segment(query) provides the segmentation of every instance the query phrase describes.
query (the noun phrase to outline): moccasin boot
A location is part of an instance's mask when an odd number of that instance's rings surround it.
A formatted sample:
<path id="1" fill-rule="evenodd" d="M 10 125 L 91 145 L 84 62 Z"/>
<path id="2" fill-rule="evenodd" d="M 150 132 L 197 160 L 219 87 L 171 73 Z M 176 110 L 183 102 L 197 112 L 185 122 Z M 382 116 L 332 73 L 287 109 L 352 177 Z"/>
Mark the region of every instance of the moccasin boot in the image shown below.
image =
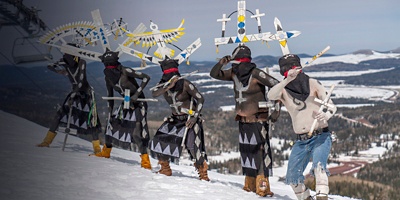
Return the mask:
<path id="1" fill-rule="evenodd" d="M 246 176 L 245 177 L 245 183 L 243 189 L 244 190 L 248 192 L 256 192 L 256 177 Z"/>
<path id="2" fill-rule="evenodd" d="M 264 175 L 257 175 L 256 180 L 256 194 L 263 197 L 267 196 L 267 195 L 272 197 L 274 194 L 274 193 L 270 191 L 270 186 L 268 178 L 264 177 Z"/>
<path id="3" fill-rule="evenodd" d="M 199 176 L 200 181 L 201 180 L 210 181 L 210 178 L 209 180 L 207 169 L 208 171 L 208 165 L 205 160 L 202 165 L 197 165 L 195 162 L 194 165 L 195 167 L 198 172 Z"/>
<path id="4" fill-rule="evenodd" d="M 49 147 L 49 146 L 52 142 L 56 135 L 56 133 L 51 131 L 48 131 L 47 134 L 43 140 L 42 143 L 35 145 L 38 147 Z"/>
<path id="5" fill-rule="evenodd" d="M 104 144 L 102 149 L 101 152 L 94 154 L 95 156 L 99 157 L 110 158 L 110 154 L 111 154 L 112 147 L 110 148 L 109 148 Z"/>
<path id="6" fill-rule="evenodd" d="M 96 154 L 101 152 L 100 141 L 101 140 L 94 140 L 92 141 L 93 149 L 93 153 Z"/>
<path id="7" fill-rule="evenodd" d="M 149 155 L 147 154 L 142 154 L 141 156 L 140 154 L 141 160 L 141 167 L 146 169 L 150 169 L 150 170 L 152 169 L 151 164 L 149 157 Z"/>
<path id="8" fill-rule="evenodd" d="M 169 161 L 165 161 L 159 160 L 158 163 L 161 167 L 161 168 L 158 172 L 158 173 L 163 174 L 167 176 L 171 176 L 172 175 L 172 171 L 169 164 Z"/>

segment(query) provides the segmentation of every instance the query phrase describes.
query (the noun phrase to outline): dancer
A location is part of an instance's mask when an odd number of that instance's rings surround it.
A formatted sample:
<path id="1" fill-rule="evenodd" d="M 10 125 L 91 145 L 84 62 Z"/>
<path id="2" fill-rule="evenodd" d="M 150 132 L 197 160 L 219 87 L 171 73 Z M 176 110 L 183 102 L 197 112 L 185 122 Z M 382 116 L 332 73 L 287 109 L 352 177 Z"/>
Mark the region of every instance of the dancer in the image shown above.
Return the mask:
<path id="1" fill-rule="evenodd" d="M 274 193 L 270 191 L 270 187 L 268 177 L 272 175 L 272 153 L 270 145 L 268 129 L 268 120 L 270 119 L 274 122 L 278 118 L 280 111 L 280 107 L 270 114 L 266 108 L 259 108 L 259 102 L 266 101 L 265 93 L 266 87 L 270 88 L 279 83 L 278 81 L 263 71 L 257 68 L 255 64 L 251 62 L 251 51 L 246 45 L 239 45 L 233 52 L 232 56 L 226 55 L 211 69 L 210 76 L 219 80 L 232 81 L 234 85 L 235 99 L 236 103 L 235 110 L 237 114 L 235 120 L 239 122 L 239 140 L 243 174 L 245 175 L 245 179 L 244 190 L 254 192 L 260 196 L 273 196 Z M 221 69 L 232 60 L 235 62 L 230 69 L 225 70 Z"/>
<path id="2" fill-rule="evenodd" d="M 86 68 L 86 61 L 75 56 L 67 54 L 64 54 L 62 58 L 57 62 L 47 66 L 52 71 L 67 76 L 72 86 L 72 91 L 67 96 L 62 106 L 58 110 L 43 141 L 36 146 L 41 147 L 49 147 L 57 133 L 57 129 L 67 127 L 68 119 L 70 116 L 70 128 L 77 129 L 77 134 L 88 134 L 92 136 L 93 153 L 99 153 L 101 150 L 99 136 L 101 129 L 100 121 L 98 117 L 95 99 L 94 91 L 87 81 Z M 73 43 L 68 45 L 76 46 Z"/>
<path id="3" fill-rule="evenodd" d="M 95 154 L 95 156 L 109 158 L 112 148 L 113 141 L 121 146 L 126 146 L 133 142 L 137 145 L 141 154 L 141 167 L 147 169 L 151 169 L 151 165 L 147 151 L 149 138 L 150 140 L 147 121 L 147 110 L 148 106 L 145 101 L 138 101 L 138 98 L 144 99 L 145 98 L 143 90 L 148 83 L 150 78 L 147 74 L 133 70 L 134 69 L 123 66 L 119 61 L 118 52 L 114 52 L 106 48 L 106 51 L 100 58 L 105 67 L 104 71 L 108 97 L 113 97 L 114 90 L 115 91 L 123 96 L 126 89 L 130 89 L 130 105 L 129 109 L 123 109 L 122 103 L 114 112 L 114 100 L 108 100 L 109 121 L 106 130 L 105 143 L 100 153 Z M 137 83 L 136 79 L 141 79 L 142 81 L 140 85 Z"/>
<path id="4" fill-rule="evenodd" d="M 301 66 L 300 59 L 297 55 L 291 54 L 287 54 L 279 59 L 280 73 L 285 77 L 283 81 L 278 84 L 271 89 L 268 94 L 269 99 L 282 101 L 290 115 L 294 131 L 298 137 L 292 149 L 289 159 L 285 183 L 290 184 L 299 200 L 307 199 L 311 199 L 309 190 L 304 184 L 304 178 L 303 173 L 311 158 L 312 164 L 311 174 L 315 176 L 317 197 L 318 200 L 327 200 L 329 191 L 328 178 L 329 172 L 326 166 L 331 147 L 332 140 L 327 121 L 333 116 L 336 111 L 336 107 L 330 99 L 329 101 L 330 107 L 319 113 L 320 104 L 313 100 L 316 98 L 321 99 L 325 99 L 327 95 L 326 91 L 320 82 L 308 76 L 301 71 Z M 317 125 L 311 135 L 309 133 L 315 119 L 317 119 Z"/>
<path id="5" fill-rule="evenodd" d="M 163 95 L 171 109 L 172 115 L 166 118 L 161 126 L 157 131 L 150 143 L 150 150 L 156 154 L 161 166 L 160 173 L 171 177 L 172 173 L 169 163 L 169 158 L 179 158 L 182 152 L 182 148 L 186 147 L 191 159 L 195 161 L 194 165 L 199 174 L 200 180 L 210 181 L 207 173 L 208 167 L 206 160 L 206 155 L 204 143 L 204 136 L 201 113 L 204 103 L 204 98 L 193 84 L 188 80 L 181 77 L 178 68 L 178 60 L 166 59 L 160 63 L 163 73 L 160 83 L 162 86 L 158 87 L 152 92 L 153 97 L 157 97 Z"/>

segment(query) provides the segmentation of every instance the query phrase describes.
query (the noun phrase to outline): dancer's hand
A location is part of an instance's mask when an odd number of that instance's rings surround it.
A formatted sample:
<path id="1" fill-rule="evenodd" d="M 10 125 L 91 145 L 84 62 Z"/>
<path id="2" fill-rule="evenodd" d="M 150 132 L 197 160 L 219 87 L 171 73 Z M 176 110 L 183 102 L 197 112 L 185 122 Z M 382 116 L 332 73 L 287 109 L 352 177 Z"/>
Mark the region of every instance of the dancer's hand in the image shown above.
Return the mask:
<path id="1" fill-rule="evenodd" d="M 288 71 L 287 80 L 290 81 L 294 80 L 301 71 L 301 67 L 298 67 L 291 69 Z"/>
<path id="2" fill-rule="evenodd" d="M 139 96 L 140 95 L 136 92 L 135 94 L 130 97 L 130 102 L 135 103 L 136 103 Z"/>
<path id="3" fill-rule="evenodd" d="M 278 118 L 280 115 L 280 111 L 276 110 L 274 111 L 273 111 L 269 117 L 269 121 L 270 119 L 272 123 L 275 123 L 278 119 Z"/>
<path id="4" fill-rule="evenodd" d="M 321 111 L 323 112 L 319 112 L 313 111 L 314 117 L 316 119 L 319 121 L 323 121 L 325 122 L 327 121 L 333 116 L 330 111 L 325 112 Z"/>
<path id="5" fill-rule="evenodd" d="M 197 121 L 198 118 L 196 117 L 192 117 L 186 122 L 186 126 L 189 128 L 192 128 Z"/>
<path id="6" fill-rule="evenodd" d="M 219 60 L 219 64 L 224 65 L 228 64 L 231 60 L 231 56 L 229 55 L 227 55 L 225 56 Z"/>
<path id="7" fill-rule="evenodd" d="M 179 76 L 173 76 L 169 81 L 169 83 L 167 87 L 167 91 L 168 90 L 174 87 L 176 83 L 179 79 Z"/>

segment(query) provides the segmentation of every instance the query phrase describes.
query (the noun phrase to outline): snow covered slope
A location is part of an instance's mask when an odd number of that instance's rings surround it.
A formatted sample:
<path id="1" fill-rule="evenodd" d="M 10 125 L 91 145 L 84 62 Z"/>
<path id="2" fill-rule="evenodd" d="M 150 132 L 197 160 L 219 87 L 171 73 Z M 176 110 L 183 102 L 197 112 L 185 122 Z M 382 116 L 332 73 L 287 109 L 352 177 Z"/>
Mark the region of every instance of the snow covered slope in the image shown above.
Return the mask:
<path id="1" fill-rule="evenodd" d="M 39 143 L 47 132 L 47 128 L 10 114 L 0 111 L 0 115 L 2 143 L 0 153 L 1 166 L 0 171 L 0 199 L 15 200 L 89 200 L 93 199 L 104 200 L 136 199 L 140 200 L 167 199 L 194 199 L 198 200 L 207 199 L 260 199 L 256 194 L 242 191 L 244 176 L 225 175 L 212 172 L 208 172 L 212 182 L 199 181 L 193 166 L 180 166 L 171 164 L 173 175 L 169 177 L 153 173 L 140 167 L 140 158 L 138 153 L 113 148 L 110 159 L 91 157 L 87 155 L 92 152 L 91 143 L 75 137 L 69 136 L 64 153 L 61 149 L 64 134 L 58 134 L 50 148 L 39 148 L 34 145 Z M 285 168 L 276 168 L 274 177 L 270 178 L 271 186 L 275 196 L 269 199 L 289 200 L 296 198 L 290 187 L 278 181 L 278 177 L 284 176 Z M 350 198 L 331 195 L 336 200 L 346 200 Z M 157 160 L 151 160 L 153 168 L 157 168 Z"/>

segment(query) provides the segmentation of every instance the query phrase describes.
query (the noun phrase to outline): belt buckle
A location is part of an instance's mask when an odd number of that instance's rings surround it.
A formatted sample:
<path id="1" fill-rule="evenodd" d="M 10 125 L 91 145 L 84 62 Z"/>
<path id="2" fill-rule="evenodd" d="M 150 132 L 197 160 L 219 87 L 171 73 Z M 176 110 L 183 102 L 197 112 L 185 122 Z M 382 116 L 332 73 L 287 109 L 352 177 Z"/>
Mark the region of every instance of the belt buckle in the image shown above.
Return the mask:
<path id="1" fill-rule="evenodd" d="M 324 132 L 319 129 L 317 129 L 313 131 L 312 136 L 316 136 L 321 134 Z"/>
<path id="2" fill-rule="evenodd" d="M 308 138 L 307 134 L 304 134 L 300 135 L 300 140 L 307 140 Z"/>
<path id="3" fill-rule="evenodd" d="M 308 134 L 306 133 L 302 133 L 304 134 L 299 134 L 298 136 L 298 140 L 302 140 L 301 141 L 309 139 Z"/>

